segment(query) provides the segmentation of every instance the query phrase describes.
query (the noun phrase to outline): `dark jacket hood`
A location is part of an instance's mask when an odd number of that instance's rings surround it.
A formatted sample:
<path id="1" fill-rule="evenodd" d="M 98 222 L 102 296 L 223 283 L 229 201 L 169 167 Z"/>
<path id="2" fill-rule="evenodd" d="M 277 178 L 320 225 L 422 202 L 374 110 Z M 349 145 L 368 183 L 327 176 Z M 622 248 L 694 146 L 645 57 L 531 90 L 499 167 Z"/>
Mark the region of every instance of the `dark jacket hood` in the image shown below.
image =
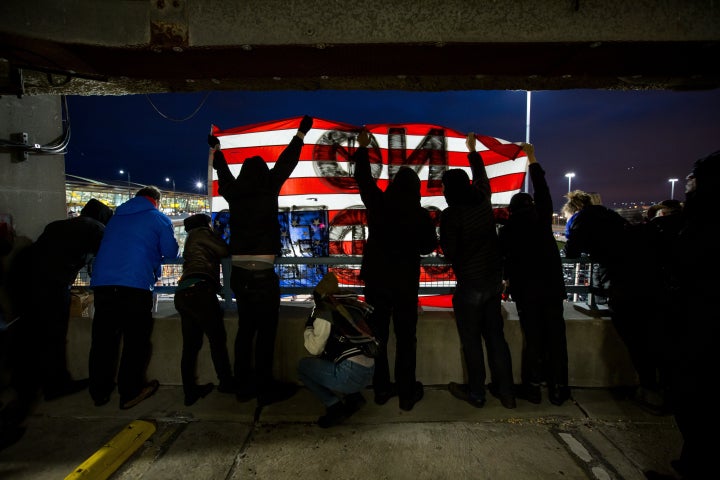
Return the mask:
<path id="1" fill-rule="evenodd" d="M 466 171 L 461 169 L 451 169 L 445 172 L 442 178 L 442 182 L 444 186 L 444 196 L 449 206 L 470 205 L 475 205 L 480 203 L 481 199 L 477 190 L 472 185 L 469 177 Z"/>
<path id="2" fill-rule="evenodd" d="M 88 201 L 81 211 L 80 214 L 94 219 L 105 225 L 106 225 L 113 215 L 112 209 L 101 202 L 93 198 Z"/>

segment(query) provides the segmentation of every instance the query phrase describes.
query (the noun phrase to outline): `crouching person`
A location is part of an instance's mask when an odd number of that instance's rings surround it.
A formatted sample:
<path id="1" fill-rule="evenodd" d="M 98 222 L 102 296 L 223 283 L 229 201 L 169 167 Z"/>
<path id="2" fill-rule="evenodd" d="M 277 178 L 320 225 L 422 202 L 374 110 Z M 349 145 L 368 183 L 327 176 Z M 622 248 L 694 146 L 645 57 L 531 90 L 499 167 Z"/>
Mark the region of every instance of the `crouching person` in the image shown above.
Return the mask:
<path id="1" fill-rule="evenodd" d="M 375 362 L 373 357 L 377 354 L 378 344 L 366 320 L 372 310 L 370 306 L 358 300 L 356 293 L 338 288 L 337 279 L 333 273 L 328 273 L 315 288 L 313 293 L 315 306 L 307 321 L 304 336 L 304 344 L 309 353 L 315 356 L 301 359 L 298 368 L 299 378 L 303 383 L 326 407 L 326 414 L 318 418 L 318 425 L 323 428 L 331 427 L 340 423 L 356 412 L 366 403 L 361 391 L 372 383 Z"/>

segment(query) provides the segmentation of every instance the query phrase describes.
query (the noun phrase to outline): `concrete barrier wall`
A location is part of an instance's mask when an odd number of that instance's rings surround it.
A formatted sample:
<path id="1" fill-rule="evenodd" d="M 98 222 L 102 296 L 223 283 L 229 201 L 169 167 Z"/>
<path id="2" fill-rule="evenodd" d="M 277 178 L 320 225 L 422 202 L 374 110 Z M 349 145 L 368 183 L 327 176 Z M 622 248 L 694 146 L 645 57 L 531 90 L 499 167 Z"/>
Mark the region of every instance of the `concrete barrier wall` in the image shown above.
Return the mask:
<path id="1" fill-rule="evenodd" d="M 569 381 L 571 386 L 586 387 L 603 387 L 636 384 L 636 377 L 625 348 L 608 318 L 587 315 L 570 303 L 565 303 L 565 312 L 569 357 Z M 460 344 L 452 311 L 431 309 L 421 315 L 418 322 L 417 379 L 428 385 L 436 385 L 465 380 Z M 148 370 L 148 378 L 155 378 L 165 385 L 181 385 L 180 362 L 182 339 L 179 317 L 172 306 L 172 302 L 160 302 L 153 331 L 153 355 Z M 274 369 L 276 378 L 297 383 L 297 361 L 307 354 L 303 345 L 303 333 L 305 321 L 310 312 L 309 305 L 283 305 L 281 308 Z M 72 317 L 68 337 L 68 366 L 74 378 L 85 378 L 88 374 L 88 358 L 91 334 L 91 317 Z M 514 303 L 503 303 L 505 322 L 505 334 L 511 350 L 515 380 L 519 384 L 522 335 Z M 198 373 L 199 382 L 217 382 L 209 352 L 206 338 L 199 356 Z M 237 328 L 237 311 L 227 311 L 225 317 L 230 356 L 233 357 L 233 344 Z M 389 342 L 391 366 L 394 355 L 394 337 Z"/>

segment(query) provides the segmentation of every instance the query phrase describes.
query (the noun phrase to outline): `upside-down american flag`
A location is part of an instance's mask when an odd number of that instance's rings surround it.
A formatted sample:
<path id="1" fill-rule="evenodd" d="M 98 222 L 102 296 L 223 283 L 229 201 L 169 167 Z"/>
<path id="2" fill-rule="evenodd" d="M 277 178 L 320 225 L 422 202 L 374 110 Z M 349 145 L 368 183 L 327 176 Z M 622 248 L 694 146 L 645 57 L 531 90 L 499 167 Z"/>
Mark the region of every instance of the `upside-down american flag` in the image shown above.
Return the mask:
<path id="1" fill-rule="evenodd" d="M 326 256 L 361 255 L 365 237 L 365 212 L 353 174 L 350 158 L 357 147 L 357 136 L 363 127 L 314 117 L 312 128 L 305 137 L 299 163 L 281 190 L 279 200 L 281 224 L 285 256 Z M 443 173 L 449 168 L 463 168 L 471 175 L 465 142 L 466 134 L 438 125 L 410 123 L 406 124 L 377 124 L 364 126 L 373 135 L 369 148 L 373 175 L 383 191 L 400 166 L 409 166 L 415 169 L 421 180 L 422 205 L 430 210 L 436 220 L 447 205 L 442 193 L 441 180 Z M 236 177 L 245 159 L 256 155 L 264 158 L 270 168 L 296 132 L 302 116 L 282 120 L 265 122 L 223 130 L 213 124 L 211 133 L 218 138 L 231 171 Z M 492 203 L 499 207 L 507 205 L 512 195 L 521 190 L 527 166 L 527 158 L 518 145 L 495 137 L 478 135 L 476 148 L 485 163 L 492 190 Z M 216 172 L 212 170 L 212 212 L 220 212 L 228 208 L 227 202 L 218 193 Z M 341 282 L 346 285 L 357 284 L 356 272 L 344 275 L 340 273 Z"/>

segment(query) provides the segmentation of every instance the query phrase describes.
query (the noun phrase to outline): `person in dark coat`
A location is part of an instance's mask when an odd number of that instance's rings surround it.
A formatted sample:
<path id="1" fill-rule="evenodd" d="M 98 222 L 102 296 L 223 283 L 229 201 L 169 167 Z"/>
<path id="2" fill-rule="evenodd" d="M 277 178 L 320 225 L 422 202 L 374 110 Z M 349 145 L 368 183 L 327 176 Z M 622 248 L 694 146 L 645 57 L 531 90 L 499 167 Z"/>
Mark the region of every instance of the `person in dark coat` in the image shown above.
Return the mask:
<path id="1" fill-rule="evenodd" d="M 600 273 L 603 295 L 607 296 L 609 313 L 614 327 L 627 350 L 639 381 L 633 387 L 631 399 L 651 413 L 662 414 L 665 407 L 659 375 L 659 359 L 653 343 L 661 317 L 652 314 L 658 312 L 657 307 L 662 300 L 657 294 L 662 287 L 650 281 L 642 281 L 641 278 L 658 278 L 653 272 L 658 266 L 658 259 L 648 254 L 648 248 L 658 243 L 653 238 L 652 227 L 649 223 L 631 224 L 613 210 L 602 205 L 591 205 L 579 210 L 569 231 L 564 249 L 567 257 L 576 258 L 585 252 L 595 262 Z"/>
<path id="2" fill-rule="evenodd" d="M 370 134 L 364 129 L 358 136 L 359 147 L 352 157 L 355 167 L 354 176 L 367 212 L 368 236 L 363 252 L 360 277 L 364 284 L 365 299 L 374 309 L 370 322 L 380 342 L 380 354 L 375 360 L 373 383 L 376 403 L 381 405 L 397 394 L 400 408 L 410 411 L 423 396 L 423 384 L 416 379 L 416 330 L 418 318 L 418 302 L 420 271 L 420 255 L 432 253 L 437 246 L 437 234 L 429 211 L 421 206 L 420 180 L 416 172 L 409 167 L 403 166 L 395 173 L 384 193 L 376 184 L 371 172 L 368 149 Z M 387 346 L 391 317 L 396 338 L 396 353 L 394 373 L 395 384 L 391 383 L 387 353 Z"/>
<path id="3" fill-rule="evenodd" d="M 32 297 L 24 301 L 22 320 L 34 331 L 36 354 L 34 358 L 38 363 L 35 367 L 45 400 L 52 400 L 85 389 L 89 383 L 87 379 L 73 380 L 67 368 L 66 354 L 71 298 L 70 290 L 81 268 L 90 266 L 100 247 L 106 225 L 113 215 L 113 210 L 96 199 L 90 199 L 83 208 L 79 216 L 52 222 L 45 227 L 42 233 L 24 254 L 28 261 L 23 268 L 27 268 L 27 273 L 41 281 L 33 282 Z"/>
<path id="4" fill-rule="evenodd" d="M 211 135 L 208 139 L 212 164 L 218 175 L 218 193 L 228 202 L 230 214 L 230 252 L 232 256 L 231 287 L 237 302 L 238 312 L 238 330 L 235 341 L 235 358 L 234 371 L 238 387 L 237 397 L 239 401 L 248 401 L 256 397 L 259 404 L 264 405 L 284 400 L 296 394 L 297 385 L 280 382 L 273 378 L 274 349 L 279 317 L 280 295 L 279 278 L 274 269 L 275 257 L 281 254 L 281 234 L 278 219 L 278 196 L 283 185 L 298 164 L 305 134 L 312 128 L 313 119 L 306 115 L 300 122 L 297 132 L 270 169 L 260 156 L 246 158 L 236 179 L 232 174 L 221 150 L 219 139 Z"/>
<path id="5" fill-rule="evenodd" d="M 222 393 L 237 393 L 227 347 L 227 336 L 224 323 L 224 311 L 217 296 L 221 292 L 220 267 L 221 260 L 229 255 L 228 245 L 211 229 L 211 217 L 200 212 L 183 220 L 187 234 L 183 254 L 183 272 L 174 294 L 174 304 L 181 317 L 183 345 L 181 360 L 181 371 L 185 406 L 193 405 L 199 398 L 203 398 L 213 390 L 213 383 L 197 385 L 197 358 L 203 342 L 203 336 L 207 335 L 212 360 L 219 382 L 218 390 Z"/>
<path id="6" fill-rule="evenodd" d="M 717 250 L 717 230 L 716 211 L 717 195 L 720 190 L 720 150 L 696 161 L 686 183 L 686 197 L 682 213 L 683 225 L 677 237 L 678 244 L 668 252 L 672 257 L 672 272 L 668 279 L 672 310 L 672 322 L 668 326 L 668 334 L 672 340 L 668 353 L 671 360 L 671 396 L 675 419 L 683 439 L 680 458 L 670 463 L 686 479 L 717 478 L 717 442 L 712 439 L 720 426 L 716 415 L 701 406 L 713 400 L 707 394 L 717 374 L 717 343 L 720 336 L 720 311 L 717 305 L 717 277 L 720 270 L 720 257 Z"/>
<path id="7" fill-rule="evenodd" d="M 480 155 L 476 150 L 476 136 L 471 132 L 467 137 L 468 157 L 473 176 L 472 184 L 464 169 L 451 169 L 444 173 L 442 180 L 444 193 L 448 206 L 441 214 L 440 225 L 440 242 L 445 258 L 450 261 L 457 280 L 457 285 L 452 299 L 456 322 L 467 369 L 468 384 L 451 382 L 448 387 L 452 395 L 478 408 L 486 404 L 486 375 L 483 345 L 484 338 L 492 379 L 490 391 L 507 408 L 516 408 L 511 354 L 503 332 L 503 319 L 501 309 L 502 279 L 502 262 L 492 205 L 490 183 Z"/>
<path id="8" fill-rule="evenodd" d="M 541 382 L 547 382 L 550 402 L 558 406 L 571 397 L 568 382 L 568 359 L 564 312 L 566 293 L 559 249 L 552 230 L 553 214 L 552 198 L 545 177 L 545 172 L 537 161 L 532 144 L 523 144 L 522 148 L 527 153 L 530 177 L 533 187 L 534 197 L 527 193 L 516 193 L 511 199 L 509 206 L 510 216 L 499 232 L 501 250 L 504 260 L 504 274 L 507 289 L 516 305 L 524 337 L 521 371 L 522 384 L 519 389 L 518 396 L 536 404 L 541 402 Z"/>

